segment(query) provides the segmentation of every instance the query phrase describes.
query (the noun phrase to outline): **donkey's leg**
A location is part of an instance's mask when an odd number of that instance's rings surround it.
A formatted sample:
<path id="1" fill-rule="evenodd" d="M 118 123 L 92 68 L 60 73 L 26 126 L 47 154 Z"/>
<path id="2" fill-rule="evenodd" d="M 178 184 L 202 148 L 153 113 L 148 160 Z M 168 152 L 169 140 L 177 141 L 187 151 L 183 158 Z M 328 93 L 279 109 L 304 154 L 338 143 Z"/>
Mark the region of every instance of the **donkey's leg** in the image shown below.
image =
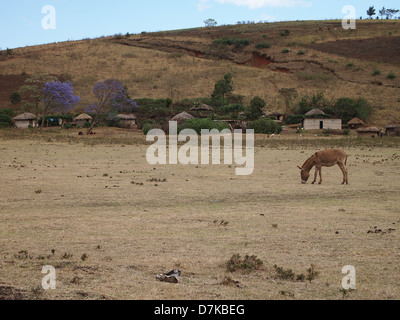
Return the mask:
<path id="1" fill-rule="evenodd" d="M 348 170 L 346 165 L 345 164 L 343 165 L 345 172 L 345 181 L 347 186 L 348 184 Z"/>
<path id="2" fill-rule="evenodd" d="M 319 171 L 320 179 L 319 184 L 322 184 L 322 166 L 319 167 Z"/>
<path id="3" fill-rule="evenodd" d="M 317 180 L 318 168 L 316 165 L 315 170 L 314 179 L 312 183 L 313 184 L 315 184 L 316 180 Z"/>
<path id="4" fill-rule="evenodd" d="M 343 174 L 343 180 L 342 185 L 346 183 L 346 184 L 348 183 L 347 178 L 347 169 L 342 162 L 339 162 L 338 165 L 340 168 Z"/>

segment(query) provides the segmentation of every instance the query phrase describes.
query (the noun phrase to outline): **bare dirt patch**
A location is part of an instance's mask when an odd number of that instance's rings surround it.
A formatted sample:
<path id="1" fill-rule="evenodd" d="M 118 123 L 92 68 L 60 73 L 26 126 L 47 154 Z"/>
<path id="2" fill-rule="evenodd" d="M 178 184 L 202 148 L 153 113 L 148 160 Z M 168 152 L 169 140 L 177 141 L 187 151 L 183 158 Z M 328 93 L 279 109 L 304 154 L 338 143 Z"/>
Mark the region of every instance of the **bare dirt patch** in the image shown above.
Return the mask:
<path id="1" fill-rule="evenodd" d="M 307 45 L 312 49 L 332 54 L 336 54 L 351 58 L 354 58 L 372 61 L 389 63 L 397 65 L 400 65 L 400 36 L 388 36 L 386 37 L 380 37 L 368 39 L 357 39 L 355 40 L 351 39 L 331 41 Z"/>

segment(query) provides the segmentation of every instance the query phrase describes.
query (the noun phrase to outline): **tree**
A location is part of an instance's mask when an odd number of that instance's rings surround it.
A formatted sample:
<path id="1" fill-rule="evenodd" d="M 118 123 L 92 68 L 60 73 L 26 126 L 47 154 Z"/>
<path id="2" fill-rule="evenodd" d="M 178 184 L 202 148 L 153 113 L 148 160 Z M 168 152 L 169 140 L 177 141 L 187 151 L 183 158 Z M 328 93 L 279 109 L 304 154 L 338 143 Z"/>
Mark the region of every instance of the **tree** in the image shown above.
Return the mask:
<path id="1" fill-rule="evenodd" d="M 288 113 L 292 99 L 293 97 L 294 99 L 297 95 L 297 90 L 294 88 L 283 88 L 279 90 L 279 93 L 284 97 L 285 101 L 286 109 L 286 113 Z"/>
<path id="2" fill-rule="evenodd" d="M 204 21 L 206 27 L 213 27 L 217 26 L 218 22 L 213 19 L 208 19 Z"/>
<path id="3" fill-rule="evenodd" d="M 58 81 L 58 77 L 42 73 L 36 73 L 31 76 L 25 80 L 24 84 L 20 87 L 19 92 L 22 98 L 22 102 L 25 110 L 30 111 L 35 114 L 37 118 L 39 118 L 40 108 L 40 102 L 44 99 L 43 89 L 44 85 L 48 82 L 54 81 Z"/>
<path id="4" fill-rule="evenodd" d="M 379 14 L 381 18 L 382 19 L 384 18 L 382 17 L 386 15 L 386 9 L 384 6 L 380 11 L 379 9 Z"/>
<path id="5" fill-rule="evenodd" d="M 22 100 L 20 93 L 16 91 L 17 92 L 13 92 L 10 97 L 10 102 L 14 105 L 15 105 L 19 104 Z"/>
<path id="6" fill-rule="evenodd" d="M 370 6 L 368 10 L 367 9 L 367 14 L 370 18 L 371 20 L 373 15 L 374 16 L 376 13 L 376 11 L 374 7 L 375 6 Z"/>
<path id="7" fill-rule="evenodd" d="M 80 97 L 73 94 L 73 86 L 70 82 L 50 81 L 52 82 L 47 82 L 43 88 L 43 100 L 41 101 L 43 105 L 42 111 L 43 115 L 41 126 L 42 130 L 45 120 L 45 119 L 49 112 L 57 112 L 63 114 L 68 113 L 76 105 L 80 102 Z"/>
<path id="8" fill-rule="evenodd" d="M 266 102 L 261 98 L 257 96 L 253 98 L 246 112 L 246 118 L 250 120 L 256 120 L 262 116 L 264 114 L 262 109 L 266 106 Z"/>
<path id="9" fill-rule="evenodd" d="M 391 18 L 399 12 L 399 10 L 395 9 L 387 9 L 386 12 L 387 19 L 393 19 Z"/>
<path id="10" fill-rule="evenodd" d="M 336 116 L 341 117 L 342 121 L 346 123 L 355 117 L 358 117 L 365 122 L 368 118 L 372 110 L 371 106 L 367 100 L 361 97 L 356 100 L 351 98 L 345 97 L 337 100 L 334 106 L 334 112 Z"/>
<path id="11" fill-rule="evenodd" d="M 214 91 L 211 96 L 213 100 L 222 100 L 222 102 L 225 102 L 225 100 L 228 94 L 232 93 L 234 89 L 233 85 L 232 74 L 228 73 L 224 75 L 223 79 L 218 80 L 215 85 L 214 90 Z"/>
<path id="12" fill-rule="evenodd" d="M 311 95 L 313 96 L 311 97 L 307 96 L 307 95 L 302 97 L 298 105 L 296 113 L 299 114 L 304 114 L 311 110 L 315 108 L 323 110 L 323 111 L 329 109 L 331 106 L 331 102 L 324 97 L 324 92 L 320 92 L 316 94 Z"/>
<path id="13" fill-rule="evenodd" d="M 99 116 L 103 113 L 111 111 L 120 110 L 119 108 L 124 108 L 127 106 L 133 107 L 137 104 L 131 99 L 130 99 L 126 88 L 122 83 L 116 80 L 108 79 L 103 82 L 98 82 L 93 89 L 93 93 L 97 101 L 93 104 L 86 108 L 86 112 L 94 114 L 94 118 L 92 124 L 86 133 L 89 134 L 99 120 Z"/>

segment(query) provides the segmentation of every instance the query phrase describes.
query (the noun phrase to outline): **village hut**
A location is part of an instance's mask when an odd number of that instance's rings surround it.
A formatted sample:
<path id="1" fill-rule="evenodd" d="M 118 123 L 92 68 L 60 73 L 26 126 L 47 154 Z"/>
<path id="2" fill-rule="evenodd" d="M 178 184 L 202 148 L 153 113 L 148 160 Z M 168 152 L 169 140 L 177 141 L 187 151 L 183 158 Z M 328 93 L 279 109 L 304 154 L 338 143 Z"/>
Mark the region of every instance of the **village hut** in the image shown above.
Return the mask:
<path id="1" fill-rule="evenodd" d="M 189 119 L 193 119 L 194 117 L 190 114 L 186 112 L 181 112 L 183 113 L 180 113 L 174 116 L 171 120 L 172 121 L 177 121 L 179 123 L 183 123 L 187 120 Z"/>
<path id="2" fill-rule="evenodd" d="M 311 117 L 322 116 L 327 115 L 322 110 L 318 109 L 313 109 L 311 110 L 304 115 L 307 117 Z"/>
<path id="3" fill-rule="evenodd" d="M 400 136 L 400 125 L 398 124 L 391 124 L 384 127 L 386 136 L 387 135 L 394 136 Z"/>
<path id="4" fill-rule="evenodd" d="M 283 121 L 284 119 L 284 114 L 280 112 L 276 111 L 275 111 L 271 113 L 268 113 L 265 115 L 273 120 L 279 121 Z"/>
<path id="5" fill-rule="evenodd" d="M 357 129 L 364 126 L 365 125 L 364 121 L 363 121 L 360 119 L 356 117 L 352 119 L 346 124 L 348 125 L 350 129 Z"/>
<path id="6" fill-rule="evenodd" d="M 75 123 L 78 127 L 85 127 L 83 126 L 87 123 L 91 123 L 93 120 L 93 118 L 87 114 L 85 113 L 83 113 L 73 119 Z"/>
<path id="7" fill-rule="evenodd" d="M 306 118 L 302 121 L 302 126 L 304 130 L 324 130 L 322 129 L 331 130 L 341 130 L 342 128 L 342 120 L 340 119 L 335 119 L 327 117 L 325 113 L 322 110 L 318 109 L 312 109 L 312 110 L 308 112 L 305 114 Z"/>
<path id="8" fill-rule="evenodd" d="M 121 125 L 125 128 L 135 128 L 137 127 L 136 120 L 137 119 L 136 116 L 130 113 L 122 113 L 117 115 L 117 118 L 119 118 Z"/>
<path id="9" fill-rule="evenodd" d="M 214 112 L 214 109 L 210 106 L 206 104 L 200 104 L 202 105 L 195 106 L 190 109 L 190 111 L 201 112 L 205 112 L 209 111 L 210 112 Z"/>
<path id="10" fill-rule="evenodd" d="M 382 130 L 375 126 L 366 126 L 364 127 L 358 128 L 356 131 L 358 135 L 363 136 L 370 136 L 375 137 L 376 134 L 378 136 L 381 131 Z"/>
<path id="11" fill-rule="evenodd" d="M 14 123 L 17 128 L 21 128 L 36 127 L 38 124 L 37 117 L 33 114 L 27 112 L 17 116 L 12 119 Z"/>

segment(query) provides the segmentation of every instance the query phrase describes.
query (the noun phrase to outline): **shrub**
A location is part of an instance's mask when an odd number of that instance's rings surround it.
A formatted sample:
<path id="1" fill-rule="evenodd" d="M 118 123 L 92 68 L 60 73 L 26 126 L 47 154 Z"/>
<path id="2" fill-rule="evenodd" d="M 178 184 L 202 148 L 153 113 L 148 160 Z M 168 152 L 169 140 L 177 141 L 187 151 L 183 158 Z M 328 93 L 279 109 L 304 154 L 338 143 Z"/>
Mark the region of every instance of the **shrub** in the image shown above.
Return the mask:
<path id="1" fill-rule="evenodd" d="M 286 48 L 282 50 L 282 53 L 289 53 L 290 51 L 290 50 Z"/>
<path id="2" fill-rule="evenodd" d="M 20 103 L 22 99 L 20 93 L 18 92 L 13 92 L 10 96 L 10 101 L 12 104 L 16 104 Z"/>
<path id="3" fill-rule="evenodd" d="M 258 43 L 256 46 L 257 49 L 267 49 L 271 47 L 270 43 L 268 42 L 264 42 L 262 43 Z"/>
<path id="4" fill-rule="evenodd" d="M 217 39 L 213 41 L 213 44 L 217 46 L 232 46 L 232 45 L 236 48 L 238 48 L 250 45 L 250 41 L 247 39 L 238 39 L 228 38 L 225 38 L 221 39 Z"/>
<path id="5" fill-rule="evenodd" d="M 241 104 L 229 104 L 231 105 L 224 106 L 220 109 L 223 113 L 227 114 L 232 113 L 237 114 L 237 113 L 245 110 L 244 106 Z"/>
<path id="6" fill-rule="evenodd" d="M 193 129 L 197 134 L 201 134 L 201 129 L 206 129 L 210 130 L 215 129 L 221 131 L 225 129 L 230 129 L 229 125 L 227 123 L 219 121 L 214 121 L 210 119 L 206 118 L 202 118 L 204 119 L 190 119 L 188 120 L 183 124 L 178 127 L 179 131 L 185 129 Z"/>
<path id="7" fill-rule="evenodd" d="M 231 258 L 227 263 L 227 269 L 229 272 L 233 272 L 239 270 L 247 272 L 253 271 L 258 269 L 262 266 L 263 262 L 254 255 L 251 256 L 247 255 L 243 258 L 238 254 L 234 254 Z"/>
<path id="8" fill-rule="evenodd" d="M 299 55 L 304 55 L 305 53 L 305 52 L 301 50 L 296 54 Z"/>
<path id="9" fill-rule="evenodd" d="M 286 30 L 280 32 L 280 36 L 289 36 L 290 35 L 290 31 L 286 29 Z"/>
<path id="10" fill-rule="evenodd" d="M 282 127 L 280 126 L 275 122 L 271 120 L 263 118 L 264 119 L 258 119 L 253 121 L 248 124 L 248 128 L 250 129 L 254 129 L 255 133 L 266 134 L 278 134 L 282 131 Z"/>
<path id="11" fill-rule="evenodd" d="M 0 128 L 7 128 L 11 126 L 12 124 L 12 120 L 11 116 L 5 113 L 0 113 Z"/>
<path id="12" fill-rule="evenodd" d="M 377 69 L 375 70 L 374 71 L 372 75 L 374 76 L 382 74 L 381 73 L 381 71 Z"/>
<path id="13" fill-rule="evenodd" d="M 389 79 L 395 79 L 396 77 L 396 75 L 392 72 L 390 72 L 387 77 Z"/>
<path id="14" fill-rule="evenodd" d="M 284 122 L 286 125 L 297 124 L 301 123 L 305 118 L 305 115 L 301 114 L 297 114 L 293 115 L 288 115 L 284 121 Z"/>

